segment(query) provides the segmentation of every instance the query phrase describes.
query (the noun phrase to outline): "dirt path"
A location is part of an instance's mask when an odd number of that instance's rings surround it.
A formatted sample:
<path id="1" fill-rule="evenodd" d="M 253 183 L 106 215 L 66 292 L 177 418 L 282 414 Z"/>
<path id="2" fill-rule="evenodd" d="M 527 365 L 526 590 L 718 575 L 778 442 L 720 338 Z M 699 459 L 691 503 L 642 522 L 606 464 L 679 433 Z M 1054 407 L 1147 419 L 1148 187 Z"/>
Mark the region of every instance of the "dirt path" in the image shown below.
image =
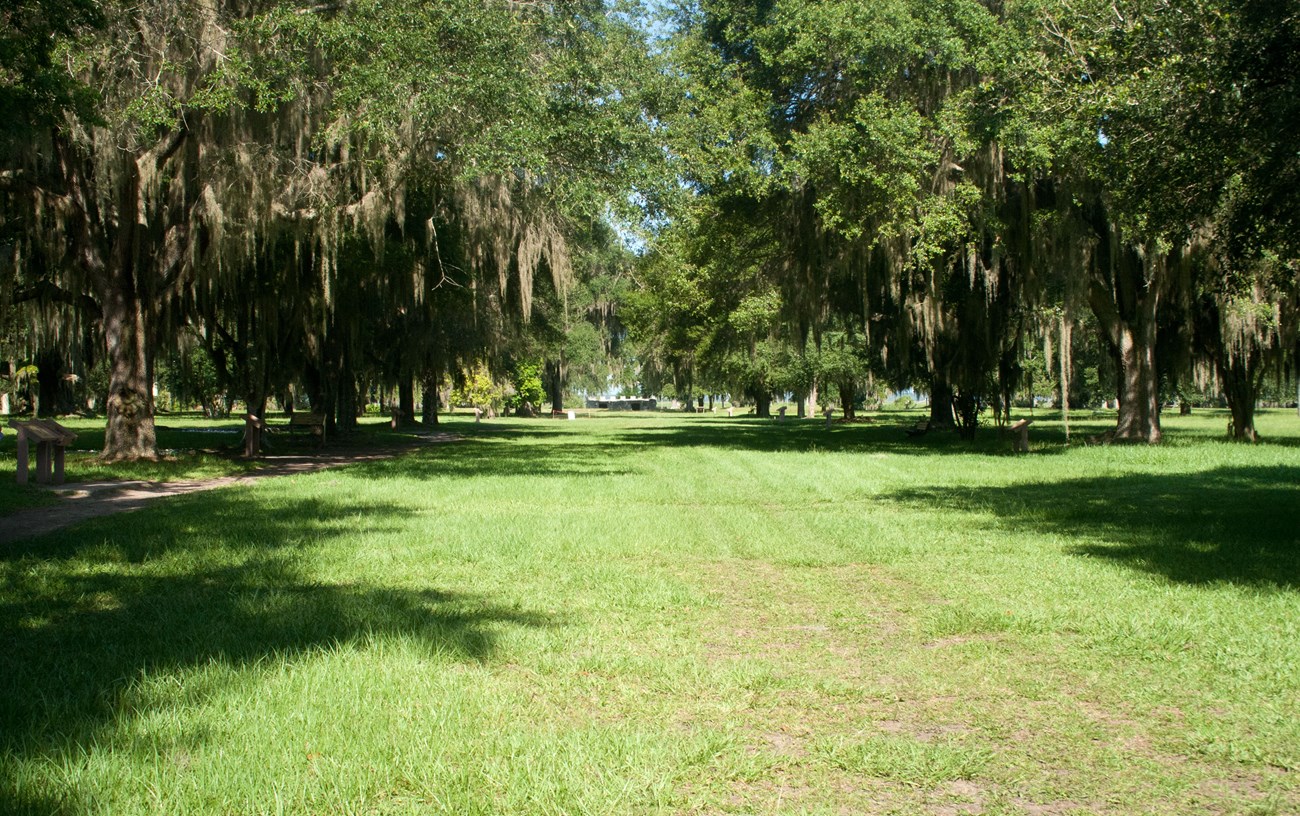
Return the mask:
<path id="1" fill-rule="evenodd" d="M 57 504 L 22 511 L 0 519 L 0 544 L 45 534 L 91 519 L 139 509 L 161 498 L 241 484 L 249 484 L 260 479 L 307 473 L 355 463 L 388 459 L 419 448 L 422 444 L 454 441 L 461 437 L 447 433 L 422 434 L 410 444 L 359 451 L 329 452 L 261 457 L 265 467 L 251 473 L 203 480 L 156 482 L 150 481 L 109 481 L 70 483 L 50 489 L 61 498 Z"/>

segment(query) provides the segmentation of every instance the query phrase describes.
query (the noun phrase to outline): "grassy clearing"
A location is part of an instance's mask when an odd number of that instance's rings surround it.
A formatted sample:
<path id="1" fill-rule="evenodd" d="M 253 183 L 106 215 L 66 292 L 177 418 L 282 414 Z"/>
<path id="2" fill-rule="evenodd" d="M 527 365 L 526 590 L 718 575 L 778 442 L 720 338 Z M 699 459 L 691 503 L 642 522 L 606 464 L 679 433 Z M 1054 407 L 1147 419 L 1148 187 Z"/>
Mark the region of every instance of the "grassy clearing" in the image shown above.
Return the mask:
<path id="1" fill-rule="evenodd" d="M 190 496 L 23 545 L 0 558 L 0 804 L 0 810 L 37 813 L 509 813 L 1286 814 L 1300 811 L 1300 423 L 1281 411 L 1260 419 L 1269 446 L 1222 444 L 1220 416 L 1169 419 L 1170 444 L 1156 449 L 1068 447 L 1050 416 L 1035 425 L 1033 455 L 1016 457 L 992 434 L 973 450 L 942 436 L 907 442 L 904 415 L 825 431 L 821 423 L 648 416 L 456 425 L 469 438 L 392 460 Z"/>

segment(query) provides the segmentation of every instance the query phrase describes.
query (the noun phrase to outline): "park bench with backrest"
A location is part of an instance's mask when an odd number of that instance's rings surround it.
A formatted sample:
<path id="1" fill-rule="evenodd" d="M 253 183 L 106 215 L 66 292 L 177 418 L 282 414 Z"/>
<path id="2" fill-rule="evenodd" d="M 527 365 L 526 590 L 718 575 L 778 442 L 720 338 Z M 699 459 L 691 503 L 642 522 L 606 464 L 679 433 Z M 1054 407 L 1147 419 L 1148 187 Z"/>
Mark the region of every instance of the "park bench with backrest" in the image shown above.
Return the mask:
<path id="1" fill-rule="evenodd" d="M 914 437 L 921 436 L 927 433 L 929 429 L 929 419 L 920 419 L 913 428 L 905 430 L 908 437 Z"/>
<path id="2" fill-rule="evenodd" d="M 62 484 L 64 479 L 65 448 L 76 439 L 76 434 L 52 420 L 35 419 L 26 421 L 12 420 L 9 424 L 17 433 L 17 484 L 27 484 L 29 475 L 29 450 L 32 442 L 36 442 L 37 473 L 36 482 L 47 483 Z"/>
<path id="3" fill-rule="evenodd" d="M 290 415 L 288 426 L 289 430 L 306 430 L 316 436 L 318 445 L 325 445 L 325 419 L 323 414 L 295 412 Z"/>

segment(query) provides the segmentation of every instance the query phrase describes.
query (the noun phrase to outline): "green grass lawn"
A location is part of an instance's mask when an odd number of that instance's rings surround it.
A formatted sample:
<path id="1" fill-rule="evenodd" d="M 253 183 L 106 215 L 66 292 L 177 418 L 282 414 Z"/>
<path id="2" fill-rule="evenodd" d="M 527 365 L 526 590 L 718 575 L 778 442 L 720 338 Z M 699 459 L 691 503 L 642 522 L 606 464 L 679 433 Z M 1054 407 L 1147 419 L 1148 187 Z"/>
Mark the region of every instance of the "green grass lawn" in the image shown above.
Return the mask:
<path id="1" fill-rule="evenodd" d="M 1264 446 L 1220 442 L 1225 417 L 1212 411 L 1166 421 L 1169 443 L 1156 448 L 1067 446 L 1055 415 L 1040 415 L 1027 457 L 990 432 L 972 448 L 946 436 L 904 439 L 916 417 L 896 414 L 826 432 L 822 423 L 657 415 L 447 424 L 468 437 L 391 460 L 188 496 L 7 549 L 0 562 L 0 811 L 20 813 L 881 814 L 1297 814 L 1300 796 L 1300 418 L 1279 410 L 1260 417 Z M 1100 416 L 1074 418 L 1075 440 L 1114 422 Z"/>

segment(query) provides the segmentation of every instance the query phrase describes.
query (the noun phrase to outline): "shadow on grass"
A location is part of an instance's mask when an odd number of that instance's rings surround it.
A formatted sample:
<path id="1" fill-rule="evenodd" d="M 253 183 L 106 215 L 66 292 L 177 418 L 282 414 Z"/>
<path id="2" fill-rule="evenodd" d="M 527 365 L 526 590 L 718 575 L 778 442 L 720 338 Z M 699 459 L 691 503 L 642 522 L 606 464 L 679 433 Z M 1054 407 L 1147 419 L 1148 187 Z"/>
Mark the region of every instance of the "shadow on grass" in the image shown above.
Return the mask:
<path id="1" fill-rule="evenodd" d="M 627 444 L 684 447 L 709 447 L 764 452 L 884 452 L 903 455 L 930 455 L 938 452 L 960 454 L 1012 455 L 1012 440 L 993 427 L 982 428 L 973 441 L 961 440 L 953 430 L 937 430 L 919 437 L 909 437 L 906 432 L 915 426 L 919 415 L 876 417 L 872 422 L 840 423 L 827 430 L 823 420 L 780 421 L 771 419 L 741 418 L 701 421 L 656 428 L 652 427 L 630 429 L 616 435 L 617 441 Z"/>
<path id="2" fill-rule="evenodd" d="M 1068 549 L 1072 554 L 1109 560 L 1124 566 L 1186 584 L 1226 583 L 1300 590 L 1300 466 L 1263 466 L 1259 467 L 1224 467 L 1197 473 L 1100 477 L 997 487 L 908 489 L 894 493 L 892 499 L 906 504 L 982 513 L 992 512 L 1017 529 L 1084 540 Z"/>
<path id="3" fill-rule="evenodd" d="M 0 758 L 0 812 L 54 813 L 79 811 L 50 778 L 42 782 L 42 802 L 18 778 L 17 759 L 58 766 L 64 758 L 72 762 L 105 735 L 119 732 L 124 720 L 147 720 L 156 704 L 138 686 L 139 679 L 213 664 L 240 668 L 384 638 L 403 639 L 447 660 L 478 661 L 491 656 L 499 626 L 542 627 L 560 625 L 552 616 L 498 604 L 484 596 L 432 587 L 406 589 L 353 582 L 324 582 L 313 576 L 312 564 L 333 539 L 394 527 L 407 510 L 394 505 L 276 498 L 271 507 L 249 491 L 224 490 L 173 499 L 166 507 L 101 520 L 5 550 L 0 559 L 0 673 Z"/>
<path id="4" fill-rule="evenodd" d="M 708 448 L 760 452 L 885 452 L 905 455 L 972 454 L 1012 456 L 1012 440 L 994 428 L 985 429 L 973 443 L 962 440 L 952 431 L 935 432 L 919 438 L 909 438 L 905 432 L 915 424 L 916 416 L 901 415 L 869 422 L 836 425 L 828 432 L 821 420 L 779 422 L 773 419 L 737 418 L 722 419 L 704 418 L 669 423 L 650 415 L 644 424 L 604 425 L 598 421 L 569 423 L 549 420 L 497 420 L 455 428 L 465 439 L 463 443 L 434 445 L 413 456 L 356 465 L 370 478 L 498 477 L 529 476 L 599 478 L 637 473 L 636 458 L 643 452 L 657 448 Z M 1064 453 L 1064 435 L 1049 431 L 1044 437 L 1053 441 L 1040 454 Z"/>
<path id="5" fill-rule="evenodd" d="M 462 442 L 437 444 L 410 455 L 352 465 L 353 471 L 371 479 L 402 478 L 420 479 L 441 478 L 467 479 L 479 477 L 529 477 L 604 478 L 636 472 L 629 465 L 630 451 L 611 455 L 611 448 L 619 447 L 619 442 L 607 436 L 587 437 L 577 434 L 543 430 L 544 441 L 539 444 L 520 444 L 524 438 L 540 436 L 526 428 L 520 429 L 502 427 L 494 432 L 477 434 Z"/>

